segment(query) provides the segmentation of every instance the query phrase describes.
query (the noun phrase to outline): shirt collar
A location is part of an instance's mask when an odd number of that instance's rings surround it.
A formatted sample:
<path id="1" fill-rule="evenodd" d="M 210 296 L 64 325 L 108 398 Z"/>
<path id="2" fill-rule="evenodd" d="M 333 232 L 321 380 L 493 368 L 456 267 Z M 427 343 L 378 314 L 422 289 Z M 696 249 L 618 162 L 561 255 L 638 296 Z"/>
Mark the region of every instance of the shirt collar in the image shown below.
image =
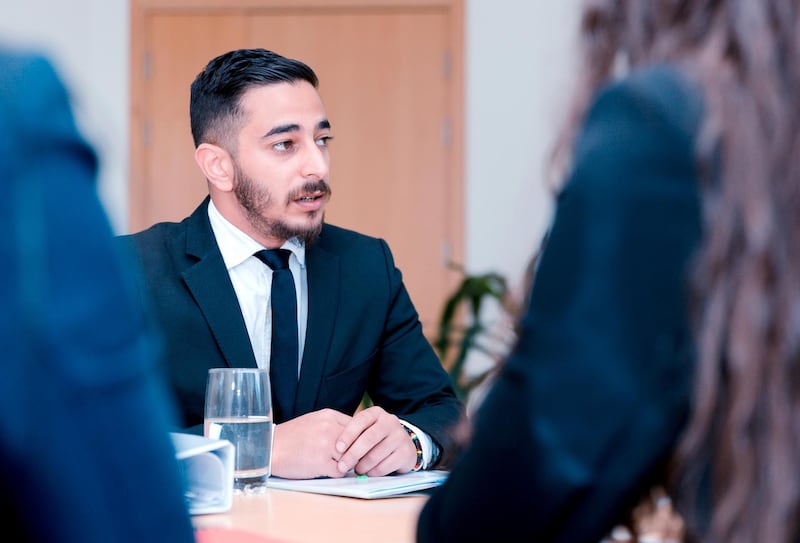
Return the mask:
<path id="1" fill-rule="evenodd" d="M 227 269 L 230 270 L 239 265 L 265 247 L 253 239 L 224 218 L 214 205 L 213 200 L 209 200 L 208 213 L 210 224 L 220 250 Z M 295 237 L 286 241 L 281 247 L 290 250 L 295 256 L 301 268 L 305 268 L 305 245 L 303 241 Z"/>

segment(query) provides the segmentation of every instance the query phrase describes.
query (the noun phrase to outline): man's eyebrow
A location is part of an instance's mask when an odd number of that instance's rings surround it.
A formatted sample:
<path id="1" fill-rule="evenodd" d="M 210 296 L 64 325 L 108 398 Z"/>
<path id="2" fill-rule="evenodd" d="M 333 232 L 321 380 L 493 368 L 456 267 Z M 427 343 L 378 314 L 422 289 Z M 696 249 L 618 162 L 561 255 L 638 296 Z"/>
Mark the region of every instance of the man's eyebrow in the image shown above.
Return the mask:
<path id="1" fill-rule="evenodd" d="M 267 138 L 277 134 L 281 134 L 291 132 L 295 132 L 300 130 L 300 126 L 294 122 L 289 124 L 279 125 L 274 127 L 267 132 L 264 136 L 264 138 Z M 330 129 L 331 125 L 328 119 L 324 119 L 317 124 L 317 129 Z"/>
<path id="2" fill-rule="evenodd" d="M 274 127 L 267 132 L 264 136 L 265 138 L 273 135 L 291 132 L 298 131 L 300 128 L 298 124 L 286 124 L 284 125 L 279 125 Z"/>

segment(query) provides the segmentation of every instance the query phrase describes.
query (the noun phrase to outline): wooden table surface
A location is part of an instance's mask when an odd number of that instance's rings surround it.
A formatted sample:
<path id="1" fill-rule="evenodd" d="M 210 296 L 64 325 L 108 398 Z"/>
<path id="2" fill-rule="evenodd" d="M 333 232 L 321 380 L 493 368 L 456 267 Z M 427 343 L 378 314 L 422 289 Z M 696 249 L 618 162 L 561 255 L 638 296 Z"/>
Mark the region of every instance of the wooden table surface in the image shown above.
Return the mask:
<path id="1" fill-rule="evenodd" d="M 414 543 L 418 515 L 427 498 L 423 493 L 398 497 L 367 500 L 268 488 L 264 494 L 234 496 L 232 510 L 223 514 L 193 516 L 193 522 L 196 528 L 224 528 L 266 536 L 271 540 L 289 543 Z"/>

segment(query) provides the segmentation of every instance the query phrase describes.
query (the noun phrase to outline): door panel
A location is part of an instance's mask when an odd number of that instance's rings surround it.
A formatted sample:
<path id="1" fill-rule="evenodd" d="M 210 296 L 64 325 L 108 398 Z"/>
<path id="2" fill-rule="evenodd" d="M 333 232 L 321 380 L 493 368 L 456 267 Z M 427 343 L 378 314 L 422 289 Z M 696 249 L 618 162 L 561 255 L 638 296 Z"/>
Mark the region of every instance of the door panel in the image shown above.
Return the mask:
<path id="1" fill-rule="evenodd" d="M 157 222 L 167 220 L 179 221 L 190 213 L 208 193 L 207 182 L 194 161 L 194 150 L 189 121 L 189 85 L 210 59 L 228 50 L 241 47 L 245 24 L 244 18 L 238 15 L 195 15 L 153 14 L 148 19 L 149 63 L 145 97 L 147 140 L 144 150 L 145 178 L 141 212 L 131 216 L 142 216 L 131 228 L 138 230 Z"/>

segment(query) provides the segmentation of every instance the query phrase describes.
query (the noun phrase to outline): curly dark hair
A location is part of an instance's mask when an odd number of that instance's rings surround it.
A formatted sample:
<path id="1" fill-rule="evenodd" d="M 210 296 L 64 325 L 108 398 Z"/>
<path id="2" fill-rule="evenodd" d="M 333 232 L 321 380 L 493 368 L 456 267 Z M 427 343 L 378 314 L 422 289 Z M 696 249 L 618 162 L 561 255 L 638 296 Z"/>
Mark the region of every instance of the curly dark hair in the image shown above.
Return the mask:
<path id="1" fill-rule="evenodd" d="M 672 63 L 702 89 L 705 108 L 695 153 L 702 194 L 704 235 L 690 279 L 690 317 L 698 349 L 691 417 L 682 440 L 676 445 L 669 488 L 677 506 L 687 520 L 690 537 L 709 542 L 787 542 L 800 540 L 800 478 L 797 474 L 800 461 L 800 105 L 800 0 L 589 0 L 584 9 L 581 28 L 584 61 L 570 119 L 556 147 L 553 165 L 563 168 L 570 158 L 571 144 L 592 96 L 618 74 L 649 64 Z"/>

